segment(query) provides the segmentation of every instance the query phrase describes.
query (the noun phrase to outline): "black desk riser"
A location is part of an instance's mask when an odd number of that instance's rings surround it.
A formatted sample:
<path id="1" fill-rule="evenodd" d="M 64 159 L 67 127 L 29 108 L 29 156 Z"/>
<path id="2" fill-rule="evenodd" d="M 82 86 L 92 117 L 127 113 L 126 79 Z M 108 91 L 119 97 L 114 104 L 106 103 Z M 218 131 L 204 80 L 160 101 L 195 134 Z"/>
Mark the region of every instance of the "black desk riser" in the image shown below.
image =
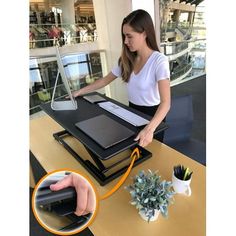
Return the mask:
<path id="1" fill-rule="evenodd" d="M 59 231 L 66 232 L 78 229 L 80 227 L 81 227 L 86 224 L 91 217 L 93 213 L 89 213 L 87 214 L 82 216 L 78 216 L 74 214 L 74 213 L 76 209 L 76 192 L 74 188 L 72 187 L 68 187 L 64 189 L 55 192 L 50 190 L 49 186 L 41 188 L 39 188 L 36 194 L 35 202 L 36 204 L 36 208 L 38 209 L 47 211 L 52 212 L 61 217 L 66 217 L 73 222 L 68 225 L 61 228 L 57 230 Z"/>
<path id="2" fill-rule="evenodd" d="M 102 186 L 121 175 L 125 172 L 128 166 L 125 166 L 120 169 L 109 175 L 105 175 L 107 171 L 113 168 L 130 157 L 127 157 L 107 167 L 104 166 L 103 162 L 124 151 L 128 149 L 132 149 L 131 150 L 138 146 L 141 156 L 140 154 L 140 158 L 136 159 L 134 166 L 135 166 L 152 156 L 150 152 L 139 146 L 135 140 L 134 142 L 134 137 L 129 138 L 109 148 L 104 149 L 89 137 L 83 132 L 78 129 L 75 125 L 75 123 L 103 114 L 104 114 L 118 122 L 138 134 L 143 127 L 136 127 L 114 115 L 99 107 L 98 104 L 94 104 L 87 101 L 82 97 L 77 97 L 76 100 L 78 104 L 78 109 L 76 110 L 55 111 L 51 109 L 50 102 L 41 105 L 41 108 L 51 117 L 65 129 L 65 130 L 58 132 L 53 134 L 54 138 L 61 144 L 72 154 L 74 158 L 80 162 L 80 163 Z M 84 146 L 93 159 L 97 166 L 88 160 L 85 160 L 81 157 L 65 142 L 64 138 L 69 135 L 72 136 L 79 140 Z M 104 97 L 108 101 L 110 101 L 147 119 L 150 121 L 151 117 L 136 110 L 132 108 L 126 106 L 118 102 L 103 95 L 99 94 L 100 96 Z M 155 134 L 163 131 L 168 128 L 166 124 L 163 121 L 157 128 L 154 133 Z M 96 92 L 90 94 L 98 94 Z"/>

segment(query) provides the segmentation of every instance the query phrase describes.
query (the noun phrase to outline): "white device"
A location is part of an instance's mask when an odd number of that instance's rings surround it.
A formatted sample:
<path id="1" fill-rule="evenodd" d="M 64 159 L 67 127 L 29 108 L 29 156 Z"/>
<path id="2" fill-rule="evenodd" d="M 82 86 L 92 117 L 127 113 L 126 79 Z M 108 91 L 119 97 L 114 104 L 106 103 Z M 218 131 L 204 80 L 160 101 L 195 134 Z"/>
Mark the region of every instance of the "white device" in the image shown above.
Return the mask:
<path id="1" fill-rule="evenodd" d="M 55 47 L 56 52 L 56 56 L 58 67 L 58 71 L 54 87 L 52 97 L 51 104 L 51 108 L 54 110 L 76 110 L 77 108 L 77 103 L 72 94 L 64 68 L 64 67 L 58 47 Z M 57 84 L 59 76 L 60 73 L 64 85 L 69 97 L 69 100 L 61 101 L 56 101 L 54 100 Z"/>
<path id="2" fill-rule="evenodd" d="M 102 102 L 98 104 L 100 107 L 115 115 L 133 125 L 139 127 L 137 126 L 142 126 L 148 124 L 149 122 L 150 121 L 136 114 L 121 107 L 109 101 L 107 102 Z"/>

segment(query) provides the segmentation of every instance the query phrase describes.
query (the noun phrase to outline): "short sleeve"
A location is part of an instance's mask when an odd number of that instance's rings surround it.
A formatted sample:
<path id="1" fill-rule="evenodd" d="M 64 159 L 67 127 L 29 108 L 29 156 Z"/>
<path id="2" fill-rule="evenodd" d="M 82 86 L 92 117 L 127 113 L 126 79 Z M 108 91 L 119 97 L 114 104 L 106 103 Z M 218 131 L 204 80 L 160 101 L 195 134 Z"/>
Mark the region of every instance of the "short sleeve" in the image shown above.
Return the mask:
<path id="1" fill-rule="evenodd" d="M 113 75 L 118 76 L 116 77 L 121 77 L 121 70 L 120 66 L 115 66 L 117 67 L 113 67 L 111 71 Z"/>
<path id="2" fill-rule="evenodd" d="M 158 64 L 156 68 L 155 75 L 156 82 L 157 81 L 166 79 L 170 79 L 170 75 L 169 62 L 167 57 L 163 55 L 158 62 Z"/>

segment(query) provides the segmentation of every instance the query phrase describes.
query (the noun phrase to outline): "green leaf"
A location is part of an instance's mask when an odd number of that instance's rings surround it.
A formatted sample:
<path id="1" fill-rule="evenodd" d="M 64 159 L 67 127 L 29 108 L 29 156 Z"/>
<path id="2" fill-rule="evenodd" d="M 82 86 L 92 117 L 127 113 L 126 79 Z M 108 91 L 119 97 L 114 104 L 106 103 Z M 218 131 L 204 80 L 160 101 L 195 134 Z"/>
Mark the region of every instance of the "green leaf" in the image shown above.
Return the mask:
<path id="1" fill-rule="evenodd" d="M 144 183 L 143 182 L 142 178 L 138 178 L 138 182 L 140 183 Z"/>
<path id="2" fill-rule="evenodd" d="M 152 197 L 151 196 L 150 201 L 156 201 L 156 197 Z"/>
<path id="3" fill-rule="evenodd" d="M 150 198 L 146 198 L 144 201 L 144 203 L 148 203 L 149 199 Z"/>

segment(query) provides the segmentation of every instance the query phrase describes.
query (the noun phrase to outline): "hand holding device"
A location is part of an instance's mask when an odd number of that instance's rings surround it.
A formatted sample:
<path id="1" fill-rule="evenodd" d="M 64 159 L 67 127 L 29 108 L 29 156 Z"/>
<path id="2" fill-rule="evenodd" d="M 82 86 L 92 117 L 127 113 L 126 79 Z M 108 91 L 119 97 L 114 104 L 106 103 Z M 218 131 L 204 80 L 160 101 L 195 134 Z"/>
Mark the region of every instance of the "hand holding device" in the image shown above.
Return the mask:
<path id="1" fill-rule="evenodd" d="M 75 214 L 79 216 L 89 214 L 87 213 L 92 213 L 95 209 L 95 199 L 93 191 L 91 187 L 85 179 L 79 175 L 72 173 L 63 179 L 59 181 L 55 184 L 50 185 L 50 189 L 53 191 L 57 191 L 68 187 L 74 187 L 76 191 L 77 195 L 77 205 L 76 209 Z"/>

